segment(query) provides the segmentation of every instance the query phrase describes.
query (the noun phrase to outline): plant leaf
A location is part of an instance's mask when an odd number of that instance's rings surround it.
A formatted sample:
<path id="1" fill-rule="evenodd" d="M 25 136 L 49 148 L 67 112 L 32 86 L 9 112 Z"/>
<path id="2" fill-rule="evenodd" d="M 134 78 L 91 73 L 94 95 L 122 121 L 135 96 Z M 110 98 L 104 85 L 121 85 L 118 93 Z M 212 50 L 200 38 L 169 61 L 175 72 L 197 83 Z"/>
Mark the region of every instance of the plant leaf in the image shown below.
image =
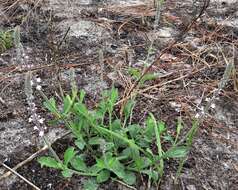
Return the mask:
<path id="1" fill-rule="evenodd" d="M 126 171 L 124 177 L 123 176 L 123 181 L 129 185 L 134 185 L 136 182 L 136 177 L 134 173 L 130 171 Z"/>
<path id="2" fill-rule="evenodd" d="M 98 145 L 105 144 L 106 143 L 104 139 L 100 137 L 96 136 L 97 137 L 93 137 L 89 139 L 88 143 L 91 145 Z"/>
<path id="3" fill-rule="evenodd" d="M 64 170 L 60 173 L 66 178 L 71 178 L 73 174 L 73 172 L 71 170 L 67 169 Z"/>
<path id="4" fill-rule="evenodd" d="M 51 98 L 47 101 L 46 101 L 43 103 L 44 105 L 51 113 L 56 114 L 57 114 L 56 102 L 54 98 L 53 97 Z"/>
<path id="5" fill-rule="evenodd" d="M 98 189 L 98 185 L 95 180 L 90 179 L 88 180 L 85 182 L 84 181 L 84 185 L 83 189 L 86 190 L 97 190 Z"/>
<path id="6" fill-rule="evenodd" d="M 44 157 L 46 156 L 38 158 L 38 161 L 41 165 L 42 168 L 44 166 L 57 169 L 61 169 L 63 168 L 61 163 L 58 162 L 58 161 L 51 157 Z"/>
<path id="7" fill-rule="evenodd" d="M 79 156 L 75 156 L 70 162 L 70 163 L 74 169 L 78 170 L 79 171 L 87 171 L 87 167 L 82 157 L 78 155 Z"/>
<path id="8" fill-rule="evenodd" d="M 64 154 L 64 163 L 67 167 L 68 165 L 68 164 L 73 158 L 76 154 L 76 150 L 75 152 L 74 147 L 71 147 L 67 148 L 67 149 Z"/>
<path id="9" fill-rule="evenodd" d="M 125 115 L 125 119 L 127 120 L 129 118 L 133 108 L 135 105 L 135 101 L 133 100 L 129 100 L 126 104 L 124 108 L 123 112 Z"/>
<path id="10" fill-rule="evenodd" d="M 83 150 L 86 144 L 84 140 L 81 138 L 77 138 L 79 139 L 75 140 L 75 142 L 74 142 L 77 147 L 81 150 Z"/>
<path id="11" fill-rule="evenodd" d="M 188 152 L 189 148 L 185 146 L 181 146 L 177 147 L 173 147 L 171 148 L 167 151 L 166 152 L 163 156 L 163 158 L 181 158 L 186 156 Z"/>
<path id="12" fill-rule="evenodd" d="M 73 103 L 73 101 L 72 101 L 70 96 L 68 95 L 67 94 L 64 98 L 63 113 L 65 115 L 69 113 L 67 112 L 69 112 L 71 107 Z"/>
<path id="13" fill-rule="evenodd" d="M 98 183 L 102 183 L 106 181 L 110 178 L 110 171 L 106 170 L 101 170 L 103 171 L 100 171 L 97 177 L 97 181 Z"/>
<path id="14" fill-rule="evenodd" d="M 133 125 L 129 125 L 127 128 L 132 139 L 133 137 L 135 140 L 136 136 L 137 138 L 139 134 L 142 130 L 142 129 L 139 125 L 135 124 Z"/>

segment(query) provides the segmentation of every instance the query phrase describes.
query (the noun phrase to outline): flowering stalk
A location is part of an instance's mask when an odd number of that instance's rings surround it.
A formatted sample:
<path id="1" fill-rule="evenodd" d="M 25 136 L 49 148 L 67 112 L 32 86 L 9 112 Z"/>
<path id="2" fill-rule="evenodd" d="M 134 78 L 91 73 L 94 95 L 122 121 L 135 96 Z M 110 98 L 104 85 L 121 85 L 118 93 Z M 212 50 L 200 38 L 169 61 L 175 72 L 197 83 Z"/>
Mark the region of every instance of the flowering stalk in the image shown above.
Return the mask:
<path id="1" fill-rule="evenodd" d="M 25 83 L 25 93 L 27 98 L 27 102 L 29 106 L 29 108 L 28 108 L 31 114 L 30 119 L 29 117 L 29 122 L 33 122 L 35 126 L 34 125 L 34 130 L 38 131 L 39 132 L 39 136 L 43 138 L 44 143 L 46 144 L 56 160 L 61 163 L 61 161 L 56 153 L 51 146 L 51 144 L 47 138 L 44 134 L 44 131 L 46 128 L 44 124 L 44 120 L 46 120 L 40 116 L 36 111 L 37 110 L 36 106 L 34 102 L 33 89 L 34 81 L 33 83 L 31 72 L 29 72 L 26 74 Z M 37 90 L 41 90 L 42 87 L 38 84 L 42 81 L 41 80 L 40 78 L 36 78 L 35 80 L 37 84 L 36 88 Z"/>

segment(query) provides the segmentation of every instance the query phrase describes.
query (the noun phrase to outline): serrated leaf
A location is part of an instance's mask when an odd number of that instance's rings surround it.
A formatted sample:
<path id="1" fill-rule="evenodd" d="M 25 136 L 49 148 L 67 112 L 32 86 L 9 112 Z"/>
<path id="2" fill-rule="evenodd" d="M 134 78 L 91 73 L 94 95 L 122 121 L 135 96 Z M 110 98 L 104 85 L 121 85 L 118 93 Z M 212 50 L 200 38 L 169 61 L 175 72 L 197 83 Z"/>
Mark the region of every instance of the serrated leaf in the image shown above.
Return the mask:
<path id="1" fill-rule="evenodd" d="M 61 163 L 58 162 L 58 161 L 51 157 L 42 157 L 38 158 L 38 161 L 41 165 L 42 168 L 44 166 L 57 169 L 62 169 L 62 167 Z"/>
<path id="2" fill-rule="evenodd" d="M 82 157 L 80 156 L 75 156 L 70 162 L 71 166 L 75 169 L 79 171 L 87 171 L 87 167 Z"/>
<path id="3" fill-rule="evenodd" d="M 76 154 L 76 150 L 75 152 L 74 147 L 71 147 L 67 148 L 67 149 L 64 154 L 64 163 L 67 167 L 68 165 L 68 164 L 70 161 L 70 159 L 71 161 Z"/>
<path id="4" fill-rule="evenodd" d="M 106 170 L 102 170 L 102 172 L 101 170 L 97 176 L 97 182 L 100 183 L 106 182 L 110 177 L 110 171 Z"/>
<path id="5" fill-rule="evenodd" d="M 188 152 L 189 148 L 185 146 L 181 146 L 177 147 L 173 147 L 171 148 L 167 151 L 166 152 L 163 156 L 163 158 L 182 158 L 186 156 Z"/>
<path id="6" fill-rule="evenodd" d="M 98 185 L 95 180 L 90 179 L 84 182 L 84 188 L 83 186 L 84 190 L 97 190 L 98 189 Z"/>

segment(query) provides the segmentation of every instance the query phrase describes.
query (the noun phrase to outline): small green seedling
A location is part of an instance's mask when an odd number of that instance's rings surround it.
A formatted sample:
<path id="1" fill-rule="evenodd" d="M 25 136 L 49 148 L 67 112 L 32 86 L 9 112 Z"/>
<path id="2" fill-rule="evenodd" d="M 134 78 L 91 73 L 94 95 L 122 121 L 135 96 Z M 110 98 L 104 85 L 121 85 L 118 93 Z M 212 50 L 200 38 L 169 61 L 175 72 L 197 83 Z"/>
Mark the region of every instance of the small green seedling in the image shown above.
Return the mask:
<path id="1" fill-rule="evenodd" d="M 0 29 L 0 53 L 2 53 L 8 49 L 11 49 L 9 48 L 13 47 L 14 41 L 13 35 L 13 31 L 11 30 L 5 31 L 1 31 Z"/>

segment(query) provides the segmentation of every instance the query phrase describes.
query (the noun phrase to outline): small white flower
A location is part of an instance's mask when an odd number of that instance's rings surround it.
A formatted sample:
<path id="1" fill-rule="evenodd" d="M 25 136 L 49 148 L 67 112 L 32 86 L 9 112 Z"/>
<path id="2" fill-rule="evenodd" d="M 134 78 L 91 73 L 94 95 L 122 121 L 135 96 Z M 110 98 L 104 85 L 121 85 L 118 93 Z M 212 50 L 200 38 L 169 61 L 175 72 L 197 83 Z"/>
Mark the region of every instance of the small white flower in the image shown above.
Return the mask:
<path id="1" fill-rule="evenodd" d="M 39 122 L 39 123 L 43 124 L 44 123 L 44 119 L 42 118 L 38 120 Z"/>
<path id="2" fill-rule="evenodd" d="M 37 85 L 36 88 L 36 90 L 40 91 L 42 88 L 40 85 Z"/>
<path id="3" fill-rule="evenodd" d="M 206 103 L 207 102 L 210 101 L 210 98 L 205 98 Z"/>
<path id="4" fill-rule="evenodd" d="M 34 83 L 32 80 L 30 82 L 31 86 L 35 84 Z"/>
<path id="5" fill-rule="evenodd" d="M 39 83 L 41 82 L 41 78 L 37 77 L 39 78 L 36 78 L 36 82 Z"/>
<path id="6" fill-rule="evenodd" d="M 44 135 L 44 131 L 40 131 L 39 134 L 40 137 L 43 137 Z"/>
<path id="7" fill-rule="evenodd" d="M 28 121 L 30 124 L 33 120 L 31 116 L 28 120 Z"/>
<path id="8" fill-rule="evenodd" d="M 200 114 L 198 112 L 195 116 L 195 118 L 199 118 L 200 116 Z"/>
<path id="9" fill-rule="evenodd" d="M 38 127 L 36 126 L 35 125 L 33 129 L 35 130 L 38 130 Z"/>
<path id="10" fill-rule="evenodd" d="M 211 109 L 212 107 L 214 109 L 216 106 L 213 102 L 211 105 Z"/>

